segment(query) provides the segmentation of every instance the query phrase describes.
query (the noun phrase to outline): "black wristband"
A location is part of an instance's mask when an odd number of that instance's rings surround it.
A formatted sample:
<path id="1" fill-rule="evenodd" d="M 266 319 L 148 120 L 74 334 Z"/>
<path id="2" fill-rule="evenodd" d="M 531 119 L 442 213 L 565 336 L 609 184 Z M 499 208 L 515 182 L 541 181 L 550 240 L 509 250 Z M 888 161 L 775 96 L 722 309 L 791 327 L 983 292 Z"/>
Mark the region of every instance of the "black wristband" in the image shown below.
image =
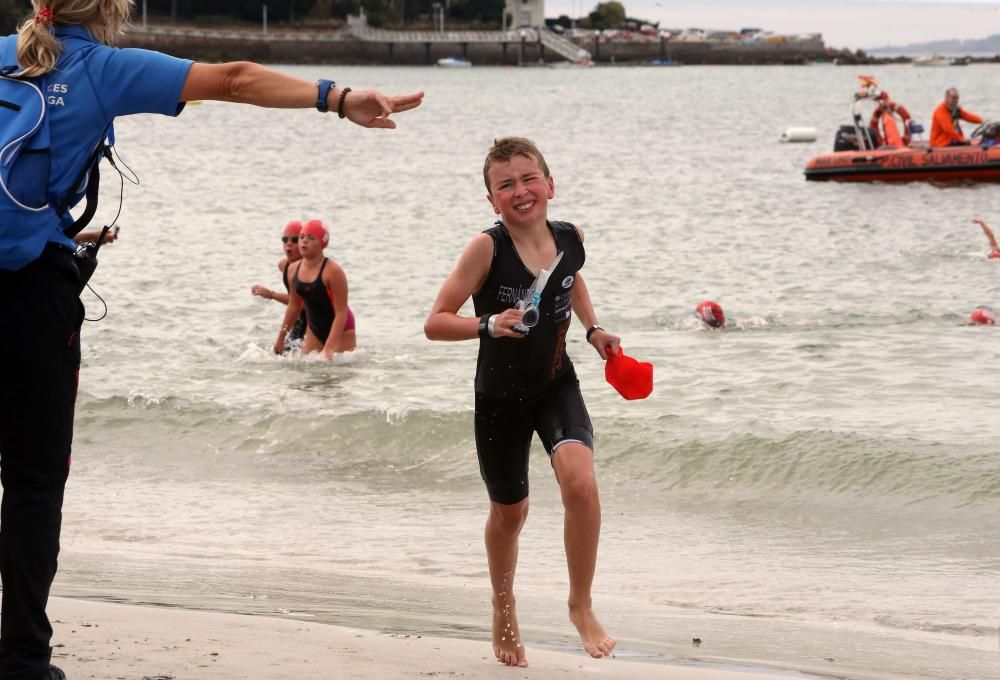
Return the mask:
<path id="1" fill-rule="evenodd" d="M 345 118 L 344 107 L 347 94 L 352 91 L 350 87 L 345 87 L 342 91 L 339 98 L 338 109 L 337 111 L 340 118 Z"/>
<path id="2" fill-rule="evenodd" d="M 605 330 L 600 325 L 594 324 L 587 330 L 586 334 L 586 338 L 587 342 L 590 342 L 591 337 L 593 333 L 597 330 Z"/>
<path id="3" fill-rule="evenodd" d="M 478 329 L 478 336 L 482 339 L 486 339 L 490 337 L 488 327 L 491 314 L 484 314 L 479 318 Z"/>

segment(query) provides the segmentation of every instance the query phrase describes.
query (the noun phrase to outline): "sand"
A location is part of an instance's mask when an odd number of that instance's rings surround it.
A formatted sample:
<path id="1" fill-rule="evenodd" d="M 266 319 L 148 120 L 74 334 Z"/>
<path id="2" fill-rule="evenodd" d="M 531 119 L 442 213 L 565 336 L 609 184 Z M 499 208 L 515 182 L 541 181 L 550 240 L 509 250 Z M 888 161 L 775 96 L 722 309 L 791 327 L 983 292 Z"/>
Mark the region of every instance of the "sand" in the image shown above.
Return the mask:
<path id="1" fill-rule="evenodd" d="M 580 654 L 528 648 L 529 668 L 506 668 L 497 663 L 487 642 L 400 634 L 365 630 L 286 619 L 57 598 L 50 599 L 49 614 L 55 631 L 53 661 L 67 673 L 69 679 L 132 680 L 395 680 L 473 678 L 487 680 L 552 680 L 590 677 L 611 680 L 788 680 L 789 674 L 750 669 L 719 668 L 708 665 L 673 665 L 635 662 L 612 658 L 595 660 Z"/>

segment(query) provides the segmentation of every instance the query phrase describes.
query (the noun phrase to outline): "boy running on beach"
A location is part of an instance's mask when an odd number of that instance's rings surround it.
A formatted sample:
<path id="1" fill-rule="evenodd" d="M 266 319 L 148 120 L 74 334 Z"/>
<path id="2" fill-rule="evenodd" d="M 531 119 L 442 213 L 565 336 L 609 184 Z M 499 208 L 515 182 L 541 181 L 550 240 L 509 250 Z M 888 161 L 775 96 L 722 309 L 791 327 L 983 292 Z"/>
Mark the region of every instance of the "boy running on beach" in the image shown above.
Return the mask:
<path id="1" fill-rule="evenodd" d="M 484 174 L 490 203 L 501 221 L 472 239 L 440 291 L 424 326 L 430 340 L 480 340 L 475 383 L 475 437 L 481 472 L 491 501 L 484 534 L 492 589 L 492 634 L 495 657 L 508 666 L 527 666 L 525 650 L 518 628 L 513 587 L 518 554 L 518 538 L 528 512 L 528 453 L 533 432 L 537 432 L 552 462 L 565 509 L 564 538 L 570 580 L 569 617 L 578 630 L 584 647 L 592 657 L 610 656 L 615 644 L 592 612 L 591 590 L 596 564 L 601 514 L 594 469 L 592 427 L 564 341 L 574 311 L 587 330 L 587 339 L 602 358 L 618 352 L 619 339 L 599 326 L 581 270 L 585 260 L 582 231 L 572 224 L 547 221 L 547 202 L 554 197 L 554 184 L 540 150 L 528 139 L 512 137 L 496 141 L 485 159 Z M 457 315 L 469 297 L 473 298 L 477 318 Z M 530 292 L 536 285 L 539 289 L 532 305 Z M 526 297 L 530 304 L 525 308 L 517 308 Z"/>

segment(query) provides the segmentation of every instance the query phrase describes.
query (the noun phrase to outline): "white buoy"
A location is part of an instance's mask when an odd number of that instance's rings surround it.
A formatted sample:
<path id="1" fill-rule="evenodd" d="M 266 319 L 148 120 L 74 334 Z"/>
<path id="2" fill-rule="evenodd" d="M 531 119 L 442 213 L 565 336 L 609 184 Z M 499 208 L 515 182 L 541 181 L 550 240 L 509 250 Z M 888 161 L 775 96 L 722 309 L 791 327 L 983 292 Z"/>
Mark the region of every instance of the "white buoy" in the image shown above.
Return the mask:
<path id="1" fill-rule="evenodd" d="M 781 142 L 797 143 L 810 142 L 816 141 L 817 137 L 817 132 L 815 128 L 809 127 L 787 127 L 780 138 Z"/>

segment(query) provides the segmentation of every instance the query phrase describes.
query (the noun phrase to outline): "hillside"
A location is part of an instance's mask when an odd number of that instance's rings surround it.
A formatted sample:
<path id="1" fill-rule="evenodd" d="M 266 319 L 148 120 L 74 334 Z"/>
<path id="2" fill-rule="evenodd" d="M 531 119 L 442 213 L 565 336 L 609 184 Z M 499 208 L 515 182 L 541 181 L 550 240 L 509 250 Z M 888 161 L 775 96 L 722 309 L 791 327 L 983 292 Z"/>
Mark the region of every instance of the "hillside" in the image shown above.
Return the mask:
<path id="1" fill-rule="evenodd" d="M 911 44 L 899 46 L 886 46 L 864 50 L 869 54 L 904 54 L 909 55 L 934 53 L 963 55 L 986 54 L 992 55 L 1000 53 L 1000 34 L 996 34 L 977 40 L 945 40 Z"/>

